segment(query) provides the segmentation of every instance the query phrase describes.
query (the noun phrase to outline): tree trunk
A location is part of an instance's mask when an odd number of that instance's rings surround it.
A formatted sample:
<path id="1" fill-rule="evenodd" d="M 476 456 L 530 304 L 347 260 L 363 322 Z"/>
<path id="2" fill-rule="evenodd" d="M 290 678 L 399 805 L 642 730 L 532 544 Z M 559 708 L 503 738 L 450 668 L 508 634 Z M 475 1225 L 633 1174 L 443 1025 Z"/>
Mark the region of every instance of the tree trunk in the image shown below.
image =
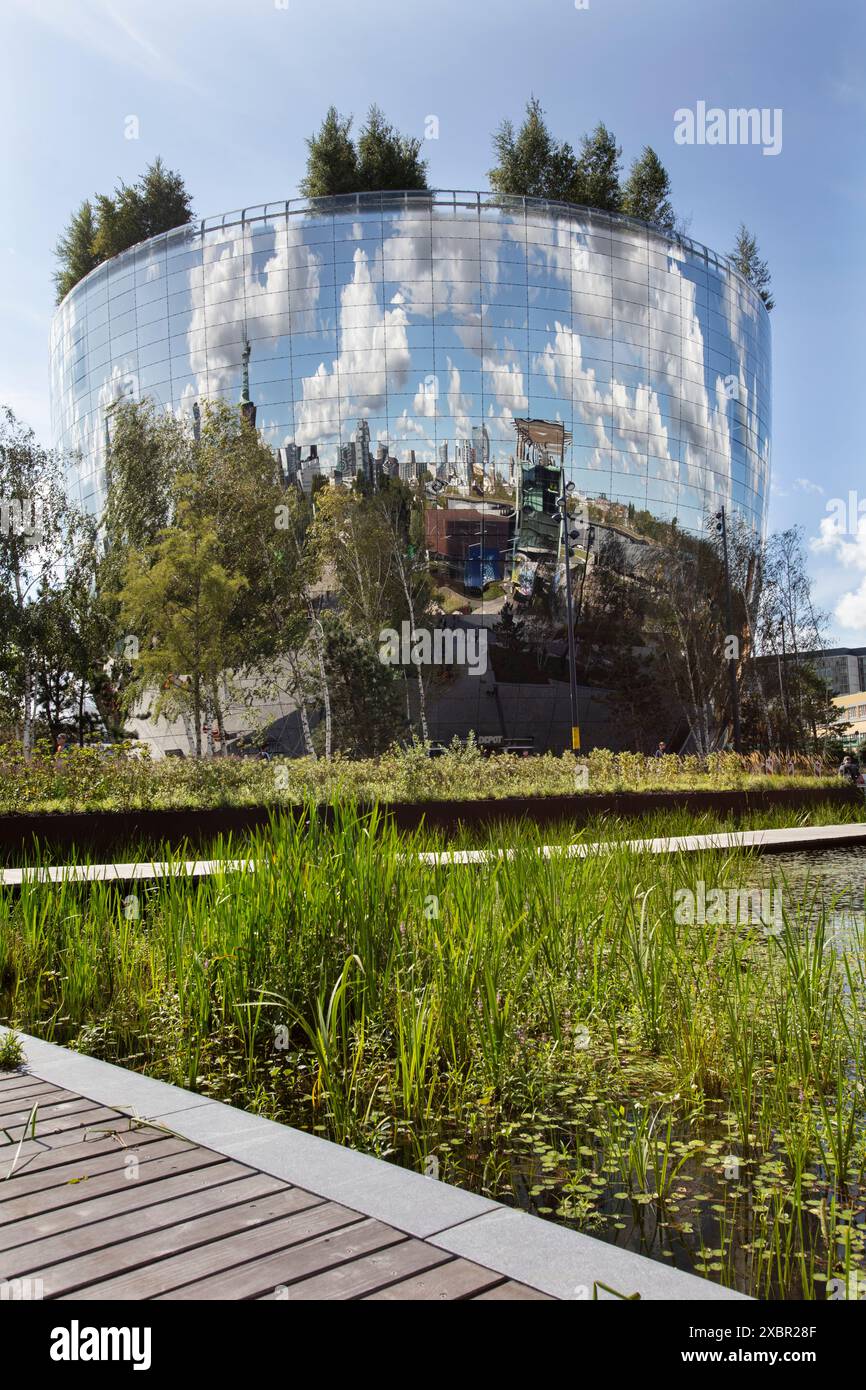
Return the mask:
<path id="1" fill-rule="evenodd" d="M 24 662 L 23 721 L 23 751 L 25 760 L 29 760 L 32 754 L 33 744 L 33 679 L 32 656 L 29 644 L 29 639 L 25 639 L 27 644 L 25 649 Z"/>
<path id="2" fill-rule="evenodd" d="M 201 735 L 202 731 L 202 709 L 200 687 L 200 677 L 197 670 L 193 675 L 193 717 L 195 732 L 195 755 L 197 759 L 201 757 L 202 747 Z"/>
<path id="3" fill-rule="evenodd" d="M 325 757 L 327 761 L 331 761 L 332 745 L 332 723 L 330 697 L 326 666 L 324 658 L 324 632 L 320 620 L 313 617 L 314 641 L 316 647 L 321 680 L 325 715 Z"/>

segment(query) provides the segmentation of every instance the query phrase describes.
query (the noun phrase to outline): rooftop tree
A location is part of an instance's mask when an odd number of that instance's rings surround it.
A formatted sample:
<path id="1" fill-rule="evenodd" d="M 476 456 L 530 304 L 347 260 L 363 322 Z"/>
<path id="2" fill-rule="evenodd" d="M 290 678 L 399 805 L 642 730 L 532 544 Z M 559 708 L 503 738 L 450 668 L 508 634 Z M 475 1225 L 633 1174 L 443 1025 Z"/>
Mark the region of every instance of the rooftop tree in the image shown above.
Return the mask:
<path id="1" fill-rule="evenodd" d="M 581 138 L 581 150 L 572 187 L 572 201 L 608 212 L 621 211 L 622 193 L 620 185 L 620 165 L 622 150 L 616 143 L 614 136 L 603 123 L 599 122 L 592 134 Z"/>
<path id="2" fill-rule="evenodd" d="M 385 190 L 423 190 L 427 189 L 426 162 L 420 157 L 421 139 L 402 134 L 388 121 L 379 107 L 372 105 L 355 144 L 351 137 L 352 118 L 340 116 L 335 107 L 330 107 L 318 132 L 306 140 L 308 151 L 306 172 L 300 184 L 302 195 L 309 197 L 333 196 L 348 193 Z"/>
<path id="3" fill-rule="evenodd" d="M 402 135 L 386 119 L 379 107 L 373 104 L 357 140 L 359 190 L 427 190 L 426 163 L 420 156 L 421 141 L 417 138 Z"/>
<path id="4" fill-rule="evenodd" d="M 99 195 L 96 200 L 98 226 L 95 239 L 95 248 L 101 260 L 109 259 L 141 241 L 190 222 L 192 218 L 191 200 L 181 174 L 166 169 L 159 156 L 147 169 L 137 183 L 130 185 L 119 183 L 113 196 Z"/>
<path id="5" fill-rule="evenodd" d="M 358 155 L 350 134 L 352 117 L 342 117 L 335 107 L 331 105 L 318 132 L 306 139 L 308 152 L 306 173 L 300 184 L 301 195 L 309 198 L 356 192 L 358 188 Z"/>
<path id="6" fill-rule="evenodd" d="M 734 248 L 730 254 L 734 266 L 757 291 L 769 311 L 773 309 L 775 301 L 770 289 L 771 278 L 767 262 L 759 257 L 756 237 L 748 231 L 745 225 L 741 223 Z"/>
<path id="7" fill-rule="evenodd" d="M 58 303 L 95 266 L 146 239 L 190 222 L 192 218 L 191 199 L 180 174 L 166 168 L 158 156 L 134 185 L 119 183 L 113 195 L 98 194 L 93 203 L 87 200 L 81 204 L 55 248 L 59 264 L 54 274 Z"/>
<path id="8" fill-rule="evenodd" d="M 558 201 L 569 200 L 577 171 L 577 161 L 571 146 L 554 138 L 545 120 L 543 109 L 538 99 L 533 96 L 527 103 L 525 118 L 517 133 L 511 121 L 504 120 L 492 139 L 499 162 L 488 172 L 492 190 L 507 195 L 540 197 Z"/>
<path id="9" fill-rule="evenodd" d="M 89 200 L 85 200 L 73 215 L 65 231 L 56 244 L 55 251 L 59 264 L 53 276 L 57 292 L 58 304 L 73 287 L 100 263 L 100 257 L 95 249 L 96 227 L 93 206 Z"/>
<path id="10" fill-rule="evenodd" d="M 628 215 L 650 223 L 668 234 L 676 230 L 676 218 L 670 199 L 671 186 L 668 174 L 655 152 L 650 146 L 646 146 L 640 157 L 633 161 L 629 175 L 622 191 L 622 211 Z"/>

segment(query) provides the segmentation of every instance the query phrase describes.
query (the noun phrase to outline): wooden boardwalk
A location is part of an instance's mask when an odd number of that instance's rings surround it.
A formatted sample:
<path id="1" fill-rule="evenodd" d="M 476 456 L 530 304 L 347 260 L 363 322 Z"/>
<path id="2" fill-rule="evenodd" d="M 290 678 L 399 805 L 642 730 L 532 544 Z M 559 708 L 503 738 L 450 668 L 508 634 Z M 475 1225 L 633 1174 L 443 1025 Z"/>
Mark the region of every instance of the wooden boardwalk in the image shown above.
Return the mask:
<path id="1" fill-rule="evenodd" d="M 170 1129 L 143 1122 L 27 1073 L 4 1073 L 0 1075 L 0 1283 L 19 1280 L 30 1296 L 48 1299 L 524 1300 L 547 1299 L 548 1295 L 383 1223 L 173 1134 Z"/>

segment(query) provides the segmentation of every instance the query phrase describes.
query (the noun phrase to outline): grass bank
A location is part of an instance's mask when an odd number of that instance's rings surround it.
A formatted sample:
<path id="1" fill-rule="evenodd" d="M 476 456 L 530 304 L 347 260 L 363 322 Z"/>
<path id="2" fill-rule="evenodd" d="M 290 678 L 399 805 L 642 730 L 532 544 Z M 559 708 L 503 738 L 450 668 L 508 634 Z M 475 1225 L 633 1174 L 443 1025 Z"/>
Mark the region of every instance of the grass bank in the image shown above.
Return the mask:
<path id="1" fill-rule="evenodd" d="M 593 750 L 586 758 L 586 781 L 577 787 L 572 753 L 524 758 L 511 755 L 486 756 L 471 742 L 431 759 L 422 745 L 394 750 L 377 759 L 283 759 L 266 762 L 248 758 L 171 759 L 155 762 L 126 750 L 109 755 L 95 748 L 72 749 L 57 758 L 44 749 L 25 760 L 18 746 L 0 746 L 0 813 L 158 809 L 327 803 L 335 799 L 386 803 L 564 795 L 585 792 L 721 790 L 776 788 L 840 784 L 834 770 L 813 759 L 793 758 L 766 763 L 763 758 L 728 753 L 655 759 L 639 754 Z"/>

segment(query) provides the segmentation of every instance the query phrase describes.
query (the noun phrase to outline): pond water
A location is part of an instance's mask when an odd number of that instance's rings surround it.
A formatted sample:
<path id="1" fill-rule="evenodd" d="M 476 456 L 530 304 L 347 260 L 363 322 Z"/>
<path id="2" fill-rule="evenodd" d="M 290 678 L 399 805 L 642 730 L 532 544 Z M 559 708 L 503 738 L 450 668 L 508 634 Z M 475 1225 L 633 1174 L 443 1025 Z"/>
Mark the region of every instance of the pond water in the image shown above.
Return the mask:
<path id="1" fill-rule="evenodd" d="M 605 1097 L 582 1094 L 572 1086 L 564 1088 L 555 1115 L 527 1115 L 510 1136 L 467 1136 L 443 1132 L 440 1150 L 446 1162 L 445 1178 L 636 1252 L 764 1298 L 855 1298 L 866 1290 L 866 1185 L 838 1189 L 814 1154 L 795 1183 L 782 1143 L 744 1154 L 728 1102 L 707 1100 L 689 1116 L 687 1105 L 665 1106 L 650 1082 L 621 1114 Z M 776 888 L 784 895 L 785 915 L 806 925 L 822 914 L 841 931 L 846 950 L 863 924 L 866 892 L 866 847 L 766 855 L 757 860 L 748 888 Z M 656 1193 L 654 1132 L 676 1172 L 661 1201 Z M 644 1144 L 648 1191 L 637 1193 L 622 1160 Z M 677 1114 L 668 1137 L 664 1139 L 668 1114 Z M 658 1112 L 656 1132 L 646 1124 Z"/>
<path id="2" fill-rule="evenodd" d="M 863 912 L 866 893 L 866 848 L 860 847 L 830 849 L 811 854 L 803 851 L 765 855 L 760 862 L 760 884 L 791 888 L 801 899 L 816 897 L 830 910 Z"/>

